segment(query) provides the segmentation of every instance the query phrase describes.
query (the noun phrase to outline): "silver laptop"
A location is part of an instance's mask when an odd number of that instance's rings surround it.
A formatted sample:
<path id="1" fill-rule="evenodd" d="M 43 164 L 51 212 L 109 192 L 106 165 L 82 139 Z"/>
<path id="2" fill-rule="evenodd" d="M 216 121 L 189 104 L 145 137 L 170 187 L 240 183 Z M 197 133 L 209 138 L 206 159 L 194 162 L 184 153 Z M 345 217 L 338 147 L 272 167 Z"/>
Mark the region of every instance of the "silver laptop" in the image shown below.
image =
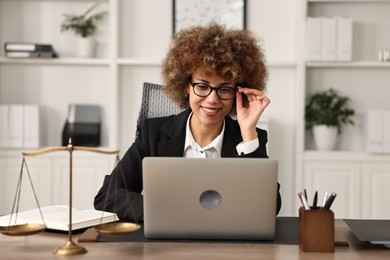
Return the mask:
<path id="1" fill-rule="evenodd" d="M 161 157 L 148 157 L 143 159 L 144 228 L 145 237 L 155 239 L 221 239 L 244 240 L 274 240 L 275 232 L 277 189 L 277 169 L 278 165 L 277 160 L 253 158 L 226 158 L 212 159 Z"/>

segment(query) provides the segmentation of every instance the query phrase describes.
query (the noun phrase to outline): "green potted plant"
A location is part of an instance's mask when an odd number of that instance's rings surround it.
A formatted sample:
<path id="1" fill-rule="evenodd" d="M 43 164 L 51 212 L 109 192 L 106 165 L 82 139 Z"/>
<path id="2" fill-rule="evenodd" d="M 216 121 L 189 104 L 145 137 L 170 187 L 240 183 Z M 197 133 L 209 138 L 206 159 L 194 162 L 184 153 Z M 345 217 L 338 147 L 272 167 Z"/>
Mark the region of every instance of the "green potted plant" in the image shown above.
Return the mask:
<path id="1" fill-rule="evenodd" d="M 356 112 L 350 106 L 350 98 L 341 95 L 335 90 L 331 88 L 321 92 L 317 92 L 310 96 L 309 97 L 305 106 L 305 121 L 307 130 L 312 130 L 313 132 L 314 139 L 317 149 L 322 150 L 330 150 L 334 149 L 338 135 L 342 132 L 344 126 L 348 124 L 354 125 L 353 117 Z M 331 141 L 328 137 L 332 138 Z"/>
<path id="2" fill-rule="evenodd" d="M 96 32 L 98 23 L 101 22 L 108 13 L 107 11 L 102 11 L 93 13 L 94 9 L 101 3 L 96 3 L 87 10 L 82 14 L 64 14 L 64 20 L 61 26 L 61 32 L 69 31 L 73 31 L 77 35 L 81 37 L 78 40 L 78 44 L 79 56 L 86 57 L 90 57 L 93 55 L 94 45 L 94 40 L 92 37 Z"/>

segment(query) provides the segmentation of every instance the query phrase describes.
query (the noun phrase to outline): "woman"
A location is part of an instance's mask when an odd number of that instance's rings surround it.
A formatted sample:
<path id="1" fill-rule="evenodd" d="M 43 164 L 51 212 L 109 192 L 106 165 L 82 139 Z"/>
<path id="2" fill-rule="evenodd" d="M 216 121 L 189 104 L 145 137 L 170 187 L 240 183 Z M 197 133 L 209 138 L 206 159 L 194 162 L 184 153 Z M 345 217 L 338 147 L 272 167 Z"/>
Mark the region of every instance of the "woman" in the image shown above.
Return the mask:
<path id="1" fill-rule="evenodd" d="M 267 138 L 267 132 L 255 127 L 261 115 L 271 101 L 264 95 L 267 73 L 264 56 L 255 37 L 247 30 L 232 30 L 213 23 L 204 27 L 193 27 L 184 30 L 174 35 L 168 52 L 162 66 L 162 76 L 164 83 L 164 91 L 180 106 L 187 109 L 178 115 L 160 118 L 147 119 L 142 127 L 139 135 L 110 175 L 105 178 L 103 186 L 96 196 L 94 204 L 96 209 L 116 212 L 120 218 L 137 222 L 142 221 L 143 215 L 142 177 L 142 158 L 149 156 L 200 157 L 206 158 L 227 157 L 250 157 L 267 158 L 266 148 Z M 278 192 L 277 214 L 281 206 L 280 196 Z M 229 115 L 236 115 L 238 120 L 233 120 Z"/>

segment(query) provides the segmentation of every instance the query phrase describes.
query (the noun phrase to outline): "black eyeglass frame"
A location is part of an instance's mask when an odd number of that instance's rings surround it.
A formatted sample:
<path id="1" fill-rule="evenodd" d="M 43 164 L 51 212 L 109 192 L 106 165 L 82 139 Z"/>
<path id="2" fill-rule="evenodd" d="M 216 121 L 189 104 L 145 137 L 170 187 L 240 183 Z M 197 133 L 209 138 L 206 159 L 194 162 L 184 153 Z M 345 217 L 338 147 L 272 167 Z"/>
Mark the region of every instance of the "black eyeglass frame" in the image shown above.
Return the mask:
<path id="1" fill-rule="evenodd" d="M 237 90 L 236 88 L 224 86 L 218 87 L 213 87 L 206 83 L 200 82 L 195 82 L 190 81 L 190 85 L 192 86 L 194 94 L 200 97 L 206 97 L 208 96 L 212 93 L 213 89 L 216 93 L 219 99 L 223 100 L 227 100 L 234 99 L 236 94 Z M 199 94 L 195 92 L 195 89 L 196 85 L 204 85 L 209 87 L 209 93 L 206 95 L 199 95 Z M 218 92 L 218 91 L 222 89 L 228 89 L 233 91 L 233 94 L 231 98 L 221 98 Z"/>

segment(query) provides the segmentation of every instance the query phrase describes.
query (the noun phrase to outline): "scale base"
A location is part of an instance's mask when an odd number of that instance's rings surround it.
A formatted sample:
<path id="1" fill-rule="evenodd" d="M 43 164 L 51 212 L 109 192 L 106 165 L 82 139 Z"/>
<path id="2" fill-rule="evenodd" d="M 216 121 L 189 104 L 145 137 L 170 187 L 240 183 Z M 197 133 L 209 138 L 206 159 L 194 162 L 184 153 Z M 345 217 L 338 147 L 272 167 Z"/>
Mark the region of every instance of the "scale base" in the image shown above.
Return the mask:
<path id="1" fill-rule="evenodd" d="M 63 256 L 76 255 L 85 254 L 88 252 L 84 247 L 80 246 L 75 243 L 71 241 L 68 241 L 66 244 L 58 248 L 53 251 L 53 254 L 57 256 Z"/>

